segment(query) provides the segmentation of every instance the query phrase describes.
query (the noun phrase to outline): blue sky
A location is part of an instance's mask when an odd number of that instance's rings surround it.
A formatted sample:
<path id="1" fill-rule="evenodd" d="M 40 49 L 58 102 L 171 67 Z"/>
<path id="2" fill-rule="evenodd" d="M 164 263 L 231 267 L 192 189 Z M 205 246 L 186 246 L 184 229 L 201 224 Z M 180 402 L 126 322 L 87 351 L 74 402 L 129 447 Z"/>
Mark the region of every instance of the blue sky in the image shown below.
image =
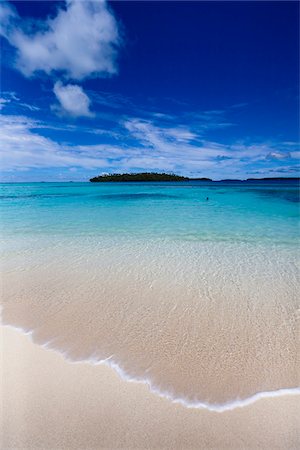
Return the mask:
<path id="1" fill-rule="evenodd" d="M 2 68 L 1 73 L 1 177 L 2 181 L 85 180 L 100 173 L 138 171 L 165 171 L 197 177 L 210 177 L 214 179 L 277 176 L 299 176 L 299 80 L 298 65 L 299 3 L 294 1 L 240 2 L 113 2 L 68 0 L 56 2 L 4 1 L 0 2 Z"/>

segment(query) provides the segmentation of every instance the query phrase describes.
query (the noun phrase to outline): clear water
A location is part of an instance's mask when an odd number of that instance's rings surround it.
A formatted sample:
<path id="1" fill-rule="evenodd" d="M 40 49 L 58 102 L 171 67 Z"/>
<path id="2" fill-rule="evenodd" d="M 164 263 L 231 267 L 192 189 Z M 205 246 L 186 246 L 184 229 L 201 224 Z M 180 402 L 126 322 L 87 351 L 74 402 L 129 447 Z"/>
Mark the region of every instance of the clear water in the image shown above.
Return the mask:
<path id="1" fill-rule="evenodd" d="M 72 359 L 107 363 L 125 378 L 146 382 L 153 391 L 192 406 L 200 405 L 218 410 L 234 407 L 242 399 L 244 404 L 262 396 L 294 391 L 299 384 L 297 360 L 300 354 L 297 327 L 297 311 L 299 304 L 299 183 L 292 181 L 242 183 L 244 182 L 124 183 L 31 183 L 1 185 L 1 234 L 3 239 L 2 323 L 30 331 L 35 342 L 48 345 Z"/>
<path id="2" fill-rule="evenodd" d="M 279 182 L 233 183 L 223 182 L 207 183 L 199 182 L 159 183 L 37 183 L 1 184 L 0 210 L 1 214 L 1 225 L 5 236 L 31 234 L 36 236 L 41 234 L 74 236 L 89 235 L 96 236 L 107 235 L 131 237 L 143 237 L 194 240 L 266 242 L 293 244 L 297 241 L 299 234 L 299 183 L 295 181 Z"/>

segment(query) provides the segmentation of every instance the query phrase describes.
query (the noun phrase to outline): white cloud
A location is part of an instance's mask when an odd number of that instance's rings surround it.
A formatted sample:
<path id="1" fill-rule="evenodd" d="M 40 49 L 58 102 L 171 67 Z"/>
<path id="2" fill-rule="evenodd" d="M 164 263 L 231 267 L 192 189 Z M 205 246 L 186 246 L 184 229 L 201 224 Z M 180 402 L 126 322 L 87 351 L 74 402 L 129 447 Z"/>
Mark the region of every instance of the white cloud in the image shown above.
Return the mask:
<path id="1" fill-rule="evenodd" d="M 1 110 L 6 106 L 12 102 L 19 102 L 20 99 L 16 96 L 15 92 L 8 91 L 4 91 L 2 92 L 2 96 L 0 99 L 0 110 Z M 0 20 L 1 18 L 1 13 L 0 14 Z M 1 7 L 0 10 L 1 11 Z"/>
<path id="2" fill-rule="evenodd" d="M 296 159 L 300 161 L 300 150 L 298 151 L 293 151 L 290 153 L 292 158 Z"/>
<path id="3" fill-rule="evenodd" d="M 4 1 L 0 3 L 0 34 L 8 39 L 8 37 L 11 31 L 12 26 L 12 22 L 17 19 L 17 15 L 13 8 L 8 3 Z"/>
<path id="4" fill-rule="evenodd" d="M 16 106 L 23 109 L 28 109 L 31 111 L 36 111 L 40 110 L 40 108 L 34 105 L 26 103 L 20 101 L 20 98 L 16 96 L 15 92 L 7 91 L 3 91 L 2 93 L 3 97 L 0 98 L 0 110 L 2 110 L 5 106 L 9 105 Z"/>
<path id="5" fill-rule="evenodd" d="M 96 134 L 94 144 L 84 145 L 73 145 L 61 144 L 42 135 L 44 128 L 50 128 L 55 126 L 21 116 L 4 115 L 0 116 L 0 138 L 1 142 L 0 153 L 2 171 L 11 172 L 23 171 L 27 169 L 42 169 L 63 168 L 75 170 L 81 168 L 88 172 L 121 171 L 165 170 L 186 175 L 199 176 L 207 176 L 215 179 L 226 178 L 245 178 L 259 173 L 263 176 L 274 176 L 277 172 L 288 173 L 294 170 L 287 160 L 281 160 L 279 168 L 278 161 L 266 158 L 270 151 L 276 151 L 276 145 L 265 143 L 248 145 L 244 143 L 235 143 L 231 146 L 216 142 L 200 140 L 195 141 L 195 132 L 189 133 L 189 128 L 182 128 L 182 132 L 176 138 L 173 127 L 160 127 L 150 122 L 137 119 L 129 119 L 118 129 L 119 141 L 114 143 L 110 138 L 109 144 L 105 144 L 102 135 L 97 139 Z M 277 148 L 282 147 L 282 143 L 277 143 Z M 88 128 L 85 132 L 90 133 Z"/>
<path id="6" fill-rule="evenodd" d="M 2 110 L 5 106 L 6 104 L 10 103 L 11 100 L 6 98 L 0 98 L 0 110 Z"/>
<path id="7" fill-rule="evenodd" d="M 89 97 L 85 94 L 83 90 L 80 86 L 71 84 L 66 85 L 62 85 L 61 81 L 54 84 L 54 92 L 60 104 L 62 112 L 65 112 L 70 115 L 76 117 L 83 116 L 92 117 L 93 115 L 89 108 L 90 108 L 90 101 Z"/>
<path id="8" fill-rule="evenodd" d="M 30 76 L 40 71 L 50 74 L 54 72 L 62 72 L 66 77 L 79 80 L 92 76 L 107 76 L 117 73 L 117 51 L 121 41 L 116 20 L 107 6 L 106 2 L 101 0 L 87 1 L 67 0 L 64 8 L 58 10 L 56 17 L 42 21 L 21 22 L 17 14 L 9 4 L 2 1 L 0 6 L 1 34 L 7 38 L 11 45 L 17 49 L 16 66 L 25 76 Z"/>
<path id="9" fill-rule="evenodd" d="M 88 169 L 93 169 L 106 167 L 107 162 L 92 150 L 88 153 L 80 151 L 76 146 L 72 147 L 64 146 L 54 141 L 39 134 L 36 130 L 43 127 L 43 124 L 23 116 L 3 115 L 0 118 L 0 139 L 1 143 L 0 154 L 1 167 L 2 171 L 13 171 L 18 170 L 63 167 L 80 167 Z"/>
<path id="10" fill-rule="evenodd" d="M 177 128 L 173 127 L 155 125 L 153 122 L 134 118 L 135 119 L 129 119 L 124 122 L 124 127 L 128 130 L 130 137 L 136 139 L 138 146 L 143 145 L 148 151 L 167 158 L 173 160 L 183 161 L 186 165 L 194 163 L 196 165 L 201 161 L 208 160 L 216 157 L 220 155 L 227 156 L 232 155 L 226 145 L 216 143 L 209 141 L 204 141 L 201 136 L 194 131 L 185 126 L 178 124 Z"/>
<path id="11" fill-rule="evenodd" d="M 267 156 L 268 159 L 279 160 L 281 160 L 286 159 L 291 157 L 291 154 L 288 152 L 272 151 L 274 152 L 270 152 Z"/>

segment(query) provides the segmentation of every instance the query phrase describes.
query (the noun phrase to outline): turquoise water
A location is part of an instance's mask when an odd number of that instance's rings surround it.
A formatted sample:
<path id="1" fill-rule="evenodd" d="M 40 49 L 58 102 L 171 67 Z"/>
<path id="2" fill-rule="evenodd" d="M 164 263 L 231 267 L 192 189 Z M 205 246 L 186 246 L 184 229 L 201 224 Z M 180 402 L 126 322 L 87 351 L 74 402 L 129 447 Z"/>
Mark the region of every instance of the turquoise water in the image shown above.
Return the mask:
<path id="1" fill-rule="evenodd" d="M 20 235 L 35 235 L 95 236 L 108 235 L 130 237 L 141 237 L 177 239 L 184 240 L 266 242 L 289 244 L 295 243 L 299 235 L 299 183 L 295 181 L 273 182 L 232 183 L 226 182 L 205 183 L 196 182 L 158 183 L 35 183 L 1 184 L 1 200 L 0 205 L 2 234 L 6 237 Z"/>
<path id="2" fill-rule="evenodd" d="M 300 356 L 296 321 L 299 304 L 299 184 L 294 181 L 277 182 L 244 182 L 110 183 L 26 183 L 1 185 L 1 234 L 4 241 L 2 256 L 2 322 L 30 333 L 36 343 L 47 345 L 73 360 L 108 364 L 124 378 L 146 383 L 152 391 L 192 407 L 205 407 L 221 411 L 265 396 L 279 395 L 282 391 L 294 392 L 299 383 L 296 360 Z"/>

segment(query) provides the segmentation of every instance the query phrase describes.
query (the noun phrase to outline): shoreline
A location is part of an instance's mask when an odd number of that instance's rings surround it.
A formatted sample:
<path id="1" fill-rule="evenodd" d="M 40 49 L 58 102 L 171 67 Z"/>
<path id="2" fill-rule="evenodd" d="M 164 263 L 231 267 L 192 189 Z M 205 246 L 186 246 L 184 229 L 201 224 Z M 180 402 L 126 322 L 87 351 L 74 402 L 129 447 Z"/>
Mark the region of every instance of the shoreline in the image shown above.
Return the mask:
<path id="1" fill-rule="evenodd" d="M 152 394 L 165 399 L 175 404 L 179 404 L 189 409 L 202 409 L 207 411 L 220 413 L 246 407 L 255 403 L 260 400 L 271 398 L 276 398 L 286 396 L 300 395 L 300 386 L 296 386 L 292 388 L 281 388 L 271 391 L 266 391 L 258 392 L 250 396 L 243 399 L 238 398 L 224 403 L 212 403 L 196 400 L 192 402 L 184 398 L 173 396 L 169 392 L 165 392 L 156 387 L 149 378 L 136 378 L 127 373 L 118 363 L 109 357 L 102 360 L 98 360 L 89 358 L 80 360 L 73 360 L 68 354 L 54 347 L 51 347 L 51 341 L 48 343 L 40 344 L 35 342 L 33 336 L 34 330 L 26 331 L 20 327 L 18 327 L 0 322 L 0 327 L 6 328 L 17 332 L 30 339 L 32 343 L 48 351 L 54 352 L 62 357 L 67 364 L 88 364 L 92 366 L 100 366 L 104 365 L 116 372 L 120 379 L 125 382 L 140 384 L 146 385 L 151 393 Z"/>
<path id="2" fill-rule="evenodd" d="M 15 271 L 16 256 L 12 257 L 13 268 L 8 265 L 2 279 L 5 296 L 2 315 L 2 322 L 32 334 L 35 343 L 57 350 L 68 360 L 111 365 L 123 379 L 148 385 L 153 392 L 189 407 L 224 411 L 256 402 L 260 398 L 280 395 L 293 390 L 299 383 L 294 361 L 297 356 L 296 325 L 294 313 L 296 306 L 294 279 L 289 277 L 290 283 L 281 275 L 283 266 L 293 274 L 292 257 L 287 260 L 285 252 L 280 256 L 277 250 L 276 263 L 270 252 L 248 253 L 246 258 L 238 256 L 237 249 L 225 247 L 224 252 L 205 246 L 183 245 L 156 247 L 132 247 L 131 242 L 123 248 L 108 245 L 95 246 L 85 260 L 85 245 L 59 248 L 32 252 L 33 259 L 26 253 L 18 262 L 20 269 Z M 259 282 L 264 287 L 258 292 L 254 286 Z M 240 265 L 238 270 L 232 270 L 237 259 Z M 267 253 L 269 264 L 262 267 Z M 185 267 L 178 263 L 180 258 L 186 262 Z M 216 272 L 220 283 L 214 282 Z M 158 258 L 158 249 L 163 250 Z M 270 282 L 264 283 L 267 276 Z"/>
<path id="3" fill-rule="evenodd" d="M 283 450 L 296 448 L 299 442 L 298 419 L 300 410 L 298 399 L 293 395 L 262 399 L 246 407 L 220 413 L 205 410 L 186 408 L 150 393 L 148 387 L 142 384 L 124 382 L 111 368 L 83 363 L 68 363 L 60 353 L 47 350 L 34 343 L 26 336 L 8 326 L 2 326 L 0 334 L 2 339 L 2 377 L 3 398 L 2 437 L 3 447 L 9 449 L 43 449 L 86 448 L 91 449 L 108 448 L 112 449 L 121 448 L 152 449 L 156 448 L 175 449 L 191 448 L 208 449 L 257 449 L 266 450 L 270 448 Z"/>
<path id="4" fill-rule="evenodd" d="M 276 450 L 293 450 L 299 447 L 299 346 L 297 320 L 299 279 L 297 243 L 298 220 L 295 189 L 232 190 L 207 187 L 200 189 L 142 188 L 137 192 L 129 187 L 118 190 L 104 187 L 101 195 L 93 188 L 66 190 L 48 186 L 46 190 L 31 186 L 18 189 L 6 186 L 4 206 L 6 227 L 1 280 L 3 296 L 0 309 L 3 325 L 0 330 L 2 361 L 0 376 L 2 418 L 0 422 L 1 443 L 6 450 L 129 449 Z"/>

